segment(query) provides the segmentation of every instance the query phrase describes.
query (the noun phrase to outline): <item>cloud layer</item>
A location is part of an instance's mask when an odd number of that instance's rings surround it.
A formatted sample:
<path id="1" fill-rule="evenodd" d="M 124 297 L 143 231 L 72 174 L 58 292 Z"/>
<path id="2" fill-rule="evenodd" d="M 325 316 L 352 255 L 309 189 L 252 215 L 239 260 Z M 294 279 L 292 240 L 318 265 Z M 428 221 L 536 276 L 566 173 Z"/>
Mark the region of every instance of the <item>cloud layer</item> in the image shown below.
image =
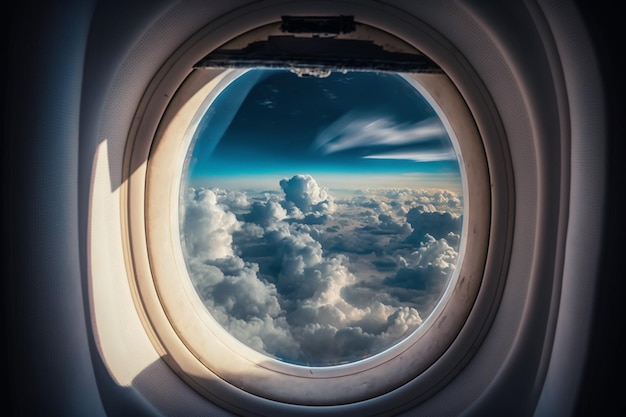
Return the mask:
<path id="1" fill-rule="evenodd" d="M 204 304 L 216 320 L 239 340 L 256 350 L 291 363 L 324 366 L 353 361 L 380 352 L 412 333 L 430 313 L 441 296 L 456 263 L 462 220 L 462 201 L 456 194 L 443 190 L 363 190 L 347 197 L 335 198 L 309 175 L 297 175 L 277 181 L 282 193 L 247 194 L 236 190 L 206 189 L 190 189 L 185 197 L 181 225 L 182 241 L 190 276 Z"/>

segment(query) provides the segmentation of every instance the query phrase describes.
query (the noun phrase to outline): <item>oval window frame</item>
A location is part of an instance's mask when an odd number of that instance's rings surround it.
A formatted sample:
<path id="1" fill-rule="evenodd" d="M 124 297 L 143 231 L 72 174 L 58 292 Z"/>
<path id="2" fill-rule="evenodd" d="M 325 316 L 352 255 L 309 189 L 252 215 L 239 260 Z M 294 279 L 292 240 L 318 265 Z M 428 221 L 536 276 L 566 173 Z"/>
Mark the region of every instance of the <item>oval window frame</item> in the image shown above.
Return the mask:
<path id="1" fill-rule="evenodd" d="M 222 79 L 229 77 L 229 71 L 213 70 L 192 70 L 177 90 L 159 123 L 156 132 L 140 125 L 134 132 L 127 154 L 127 163 L 142 169 L 135 169 L 128 185 L 128 208 L 129 246 L 132 253 L 147 252 L 150 264 L 134 265 L 133 285 L 137 290 L 137 305 L 145 315 L 145 323 L 155 345 L 166 361 L 180 376 L 201 393 L 238 412 L 255 409 L 243 398 L 250 393 L 257 398 L 300 406 L 352 404 L 388 394 L 410 381 L 420 380 L 420 393 L 412 392 L 414 399 L 426 396 L 451 375 L 455 366 L 466 361 L 473 351 L 482 331 L 469 336 L 474 346 L 465 341 L 466 348 L 454 353 L 456 360 L 445 366 L 448 372 L 438 371 L 439 377 L 422 377 L 444 354 L 455 340 L 468 320 L 481 286 L 485 287 L 483 278 L 490 247 L 496 242 L 506 242 L 506 230 L 498 232 L 495 240 L 492 207 L 492 165 L 488 166 L 484 139 L 463 96 L 449 78 L 447 83 L 419 80 L 421 84 L 444 110 L 453 131 L 472 131 L 471 140 L 464 141 L 461 150 L 468 185 L 464 189 L 465 204 L 468 208 L 463 230 L 472 240 L 461 266 L 457 266 L 459 278 L 453 291 L 464 307 L 452 310 L 445 308 L 445 313 L 431 323 L 441 336 L 427 342 L 413 343 L 406 349 L 390 358 L 385 354 L 376 355 L 376 360 L 361 361 L 345 366 L 314 368 L 289 365 L 293 372 L 287 375 L 282 367 L 261 366 L 257 363 L 234 361 L 240 368 L 228 370 L 226 375 L 202 354 L 203 349 L 189 339 L 189 334 L 194 334 L 202 320 L 191 321 L 179 316 L 179 309 L 189 291 L 179 292 L 176 300 L 169 299 L 170 290 L 159 277 L 179 275 L 181 262 L 171 262 L 175 257 L 170 256 L 179 244 L 178 235 L 157 226 L 166 224 L 178 226 L 178 209 L 178 194 L 175 166 L 183 166 L 179 158 L 187 152 L 177 132 L 193 130 L 192 124 L 197 122 L 199 103 L 204 102 L 207 95 L 215 92 Z M 492 300 L 477 316 L 485 318 L 497 301 L 497 288 L 503 286 L 499 274 L 488 279 L 488 298 Z M 492 125 L 482 131 L 494 136 L 492 143 L 504 143 L 496 120 L 490 120 Z M 426 43 L 442 42 L 426 29 L 423 34 Z M 198 51 L 191 53 L 189 48 L 180 48 L 186 51 L 187 61 L 192 65 Z M 491 269 L 502 270 L 502 258 L 498 258 L 491 264 Z M 163 201 L 171 201 L 166 210 L 153 210 Z M 499 172 L 506 171 L 506 160 L 496 164 Z M 419 355 L 425 348 L 432 353 L 426 360 Z M 472 326 L 476 329 L 483 329 L 488 325 L 484 322 Z M 511 196 L 507 189 L 504 200 L 509 201 Z M 205 351 L 215 355 L 215 346 Z M 178 265 L 171 275 L 170 265 Z M 222 353 L 234 350 L 228 346 Z M 171 155 L 177 155 L 176 164 Z"/>

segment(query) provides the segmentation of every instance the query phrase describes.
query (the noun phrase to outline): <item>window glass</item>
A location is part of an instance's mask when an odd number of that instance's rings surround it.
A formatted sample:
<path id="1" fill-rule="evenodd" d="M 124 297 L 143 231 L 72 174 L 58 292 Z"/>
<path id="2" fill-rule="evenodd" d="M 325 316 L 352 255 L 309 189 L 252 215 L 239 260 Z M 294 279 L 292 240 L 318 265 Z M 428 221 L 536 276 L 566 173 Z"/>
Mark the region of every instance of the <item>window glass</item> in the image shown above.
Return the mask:
<path id="1" fill-rule="evenodd" d="M 458 257 L 464 212 L 460 163 L 444 124 L 430 104 L 406 78 L 399 74 L 370 72 L 330 72 L 307 77 L 285 70 L 249 70 L 225 87 L 208 108 L 198 126 L 187 154 L 180 196 L 180 225 L 181 243 L 189 276 L 208 313 L 231 335 L 254 350 L 292 365 L 329 366 L 353 362 L 381 353 L 414 333 L 446 295 Z"/>

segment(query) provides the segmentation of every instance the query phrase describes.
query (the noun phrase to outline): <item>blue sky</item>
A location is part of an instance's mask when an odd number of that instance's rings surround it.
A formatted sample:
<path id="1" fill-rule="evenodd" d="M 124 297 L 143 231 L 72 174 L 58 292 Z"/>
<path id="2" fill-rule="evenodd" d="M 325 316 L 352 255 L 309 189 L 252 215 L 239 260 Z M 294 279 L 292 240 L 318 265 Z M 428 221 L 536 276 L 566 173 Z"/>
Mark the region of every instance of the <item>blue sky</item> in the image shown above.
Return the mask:
<path id="1" fill-rule="evenodd" d="M 275 183 L 277 177 L 290 177 L 297 174 L 311 174 L 331 188 L 354 188 L 363 183 L 374 183 L 381 187 L 404 186 L 424 187 L 445 185 L 455 189 L 460 183 L 458 166 L 448 135 L 432 107 L 405 79 L 396 74 L 367 72 L 335 73 L 326 78 L 301 78 L 285 70 L 250 70 L 230 84 L 217 98 L 206 113 L 196 134 L 189 171 L 189 183 L 199 185 L 262 188 Z"/>

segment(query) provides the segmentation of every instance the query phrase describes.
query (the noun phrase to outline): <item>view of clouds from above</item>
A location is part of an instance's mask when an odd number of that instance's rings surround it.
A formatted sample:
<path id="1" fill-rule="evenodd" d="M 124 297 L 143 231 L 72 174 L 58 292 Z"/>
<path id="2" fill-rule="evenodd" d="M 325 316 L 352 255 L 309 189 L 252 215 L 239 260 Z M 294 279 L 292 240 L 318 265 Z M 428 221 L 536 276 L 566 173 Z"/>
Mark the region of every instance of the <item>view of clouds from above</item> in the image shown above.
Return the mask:
<path id="1" fill-rule="evenodd" d="M 302 78 L 283 70 L 250 70 L 233 82 L 218 96 L 204 116 L 191 146 L 181 200 L 181 242 L 191 280 L 208 311 L 229 333 L 253 349 L 289 363 L 316 366 L 327 366 L 350 362 L 379 353 L 407 337 L 425 321 L 443 295 L 458 260 L 463 218 L 460 168 L 445 128 L 429 104 L 401 75 L 366 72 L 329 75 L 325 78 Z"/>

